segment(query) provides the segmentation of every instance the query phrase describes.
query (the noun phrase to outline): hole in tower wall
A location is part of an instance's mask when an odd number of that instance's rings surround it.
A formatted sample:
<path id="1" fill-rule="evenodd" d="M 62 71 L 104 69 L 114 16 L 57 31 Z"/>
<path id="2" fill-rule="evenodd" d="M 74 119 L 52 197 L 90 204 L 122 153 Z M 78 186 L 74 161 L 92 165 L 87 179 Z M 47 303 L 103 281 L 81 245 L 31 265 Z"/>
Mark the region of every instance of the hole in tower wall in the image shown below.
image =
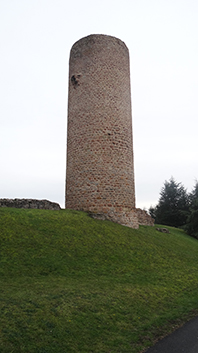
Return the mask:
<path id="1" fill-rule="evenodd" d="M 74 88 L 75 88 L 80 85 L 80 81 L 79 83 L 81 75 L 79 74 L 77 75 L 72 75 L 71 80 L 71 82 Z"/>
<path id="2" fill-rule="evenodd" d="M 104 132 L 108 133 L 106 134 L 110 136 L 112 133 L 109 129 L 106 130 L 105 128 L 106 131 Z"/>

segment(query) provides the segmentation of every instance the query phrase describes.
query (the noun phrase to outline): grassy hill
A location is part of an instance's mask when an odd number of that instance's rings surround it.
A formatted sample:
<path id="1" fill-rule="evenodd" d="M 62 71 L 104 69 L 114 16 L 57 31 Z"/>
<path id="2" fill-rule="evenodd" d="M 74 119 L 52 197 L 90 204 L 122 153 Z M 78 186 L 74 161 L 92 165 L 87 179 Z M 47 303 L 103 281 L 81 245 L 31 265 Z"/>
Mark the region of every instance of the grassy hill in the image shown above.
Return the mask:
<path id="1" fill-rule="evenodd" d="M 198 312 L 198 241 L 186 235 L 180 230 L 169 227 L 170 234 L 159 233 L 154 227 L 141 226 L 138 231 L 107 221 L 93 220 L 86 213 L 66 210 L 55 211 L 0 208 L 0 310 L 0 353 L 80 353 L 109 353 L 140 352 L 153 343 L 155 339 L 166 334 Z"/>

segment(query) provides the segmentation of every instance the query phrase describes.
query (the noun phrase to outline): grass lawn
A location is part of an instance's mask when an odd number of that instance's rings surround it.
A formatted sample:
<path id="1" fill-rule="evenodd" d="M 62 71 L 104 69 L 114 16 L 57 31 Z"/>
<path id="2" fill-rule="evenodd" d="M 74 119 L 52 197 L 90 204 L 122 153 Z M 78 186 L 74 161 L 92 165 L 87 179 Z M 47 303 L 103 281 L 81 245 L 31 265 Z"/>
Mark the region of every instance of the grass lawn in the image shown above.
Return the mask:
<path id="1" fill-rule="evenodd" d="M 188 236 L 181 230 L 169 227 L 170 234 L 159 233 L 154 227 L 140 226 L 138 231 L 107 221 L 94 220 L 83 212 L 64 210 L 58 211 L 0 208 L 0 353 L 7 353 L 111 353 L 136 353 L 142 351 L 154 343 L 155 339 L 168 333 L 188 319 L 198 314 L 198 241 Z"/>

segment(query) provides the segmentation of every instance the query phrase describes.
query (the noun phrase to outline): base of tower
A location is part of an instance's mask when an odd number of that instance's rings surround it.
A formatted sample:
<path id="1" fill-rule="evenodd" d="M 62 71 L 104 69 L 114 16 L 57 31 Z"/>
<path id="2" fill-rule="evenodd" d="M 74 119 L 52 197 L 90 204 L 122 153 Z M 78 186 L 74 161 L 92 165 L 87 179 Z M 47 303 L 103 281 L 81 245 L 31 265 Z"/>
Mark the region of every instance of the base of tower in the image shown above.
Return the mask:
<path id="1" fill-rule="evenodd" d="M 137 214 L 136 209 L 120 208 L 122 209 L 114 210 L 110 209 L 98 210 L 90 210 L 88 211 L 91 217 L 95 219 L 106 220 L 108 220 L 122 225 L 127 226 L 134 229 L 138 229 L 139 227 L 139 223 Z"/>
<path id="2" fill-rule="evenodd" d="M 139 208 L 137 210 L 136 208 L 132 209 L 124 209 L 123 207 L 122 211 L 109 211 L 101 212 L 93 211 L 89 211 L 90 216 L 95 219 L 104 220 L 109 220 L 116 223 L 135 229 L 138 229 L 140 224 L 141 225 L 154 226 L 154 220 L 146 211 Z"/>
<path id="3" fill-rule="evenodd" d="M 138 229 L 139 227 L 139 223 L 137 213 L 136 214 L 136 209 L 132 209 L 122 208 L 122 210 L 118 211 L 113 211 L 108 212 L 105 214 L 105 218 L 109 220 L 122 225 L 127 226 L 134 229 Z"/>
<path id="4" fill-rule="evenodd" d="M 66 208 L 81 211 L 87 212 L 92 218 L 102 220 L 108 220 L 134 229 L 138 229 L 140 224 L 141 225 L 154 226 L 154 220 L 146 211 L 139 208 L 117 207 L 97 207 L 96 205 L 88 207 L 82 207 L 82 205 L 78 207 L 77 205 L 73 207 L 73 205 L 67 205 Z"/>

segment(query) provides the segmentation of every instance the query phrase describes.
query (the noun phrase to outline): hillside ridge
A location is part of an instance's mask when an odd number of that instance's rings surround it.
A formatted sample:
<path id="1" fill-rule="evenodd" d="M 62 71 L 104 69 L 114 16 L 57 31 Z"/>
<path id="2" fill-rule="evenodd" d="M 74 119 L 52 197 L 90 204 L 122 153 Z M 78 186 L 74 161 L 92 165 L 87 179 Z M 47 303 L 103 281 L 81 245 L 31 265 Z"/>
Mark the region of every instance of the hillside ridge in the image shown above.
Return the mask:
<path id="1" fill-rule="evenodd" d="M 108 221 L 94 220 L 85 212 L 66 210 L 53 211 L 49 210 L 0 208 L 0 284 L 1 288 L 0 303 L 1 314 L 0 323 L 1 328 L 0 349 L 2 353 L 13 352 L 36 353 L 69 352 L 73 353 L 86 352 L 127 352 L 138 353 L 152 345 L 156 339 L 172 331 L 178 326 L 198 313 L 198 241 L 188 236 L 181 230 L 167 227 L 171 233 L 161 233 L 153 227 L 143 226 L 136 230 Z"/>

